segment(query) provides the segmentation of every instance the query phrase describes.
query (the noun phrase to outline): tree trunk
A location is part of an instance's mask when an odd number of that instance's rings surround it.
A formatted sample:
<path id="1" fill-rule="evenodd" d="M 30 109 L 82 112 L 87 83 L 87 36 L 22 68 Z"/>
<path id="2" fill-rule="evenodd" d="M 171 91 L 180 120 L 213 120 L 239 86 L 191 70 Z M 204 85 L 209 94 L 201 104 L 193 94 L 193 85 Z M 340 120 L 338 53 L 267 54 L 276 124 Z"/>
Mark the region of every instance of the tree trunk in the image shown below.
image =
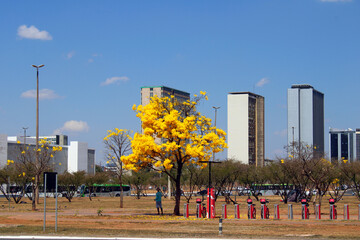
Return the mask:
<path id="1" fill-rule="evenodd" d="M 176 180 L 175 185 L 176 185 L 175 194 L 175 200 L 174 215 L 180 216 L 180 209 L 181 191 L 181 186 L 180 179 L 181 181 L 182 164 L 178 164 Z"/>
<path id="2" fill-rule="evenodd" d="M 36 199 L 35 195 L 36 193 L 36 189 L 35 184 L 33 184 L 32 189 L 32 211 L 35 211 L 36 209 Z"/>
<path id="3" fill-rule="evenodd" d="M 40 178 L 40 174 L 39 174 L 35 176 L 35 196 L 33 193 L 33 198 L 35 199 L 37 204 L 40 204 L 39 199 L 39 186 Z"/>
<path id="4" fill-rule="evenodd" d="M 120 190 L 120 208 L 123 208 L 123 193 L 122 178 L 122 174 L 120 174 L 118 180 L 119 178 Z"/>
<path id="5" fill-rule="evenodd" d="M 181 192 L 180 179 L 179 181 L 177 177 L 176 182 L 175 199 L 174 215 L 175 215 L 179 216 L 180 214 L 180 206 Z"/>

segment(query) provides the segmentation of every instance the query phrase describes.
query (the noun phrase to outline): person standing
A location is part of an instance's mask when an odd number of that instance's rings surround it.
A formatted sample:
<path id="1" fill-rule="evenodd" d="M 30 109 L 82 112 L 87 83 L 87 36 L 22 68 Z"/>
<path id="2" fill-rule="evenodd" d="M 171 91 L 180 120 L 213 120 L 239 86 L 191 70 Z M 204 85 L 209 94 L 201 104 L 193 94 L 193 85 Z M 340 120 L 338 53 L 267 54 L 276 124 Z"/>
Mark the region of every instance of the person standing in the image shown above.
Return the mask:
<path id="1" fill-rule="evenodd" d="M 163 215 L 162 200 L 161 201 L 162 195 L 162 194 L 159 187 L 158 189 L 157 187 L 157 192 L 155 197 L 157 212 L 158 210 L 158 215 L 160 215 L 160 208 L 161 210 L 161 215 Z"/>

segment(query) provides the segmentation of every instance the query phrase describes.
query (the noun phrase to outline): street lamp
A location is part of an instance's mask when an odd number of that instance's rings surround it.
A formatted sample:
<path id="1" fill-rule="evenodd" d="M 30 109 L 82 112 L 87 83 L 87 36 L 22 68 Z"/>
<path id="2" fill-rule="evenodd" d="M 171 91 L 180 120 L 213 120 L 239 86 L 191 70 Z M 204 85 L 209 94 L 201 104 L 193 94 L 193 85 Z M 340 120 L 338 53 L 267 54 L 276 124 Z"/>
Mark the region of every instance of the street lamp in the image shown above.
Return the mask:
<path id="1" fill-rule="evenodd" d="M 215 152 L 213 152 L 213 160 L 211 161 L 198 161 L 201 163 L 208 163 L 209 167 L 209 173 L 208 178 L 209 176 L 208 183 L 208 194 L 207 192 L 208 200 L 208 217 L 211 218 L 211 203 L 210 205 L 211 198 L 211 194 L 210 192 L 212 187 L 211 176 L 211 165 L 214 163 L 222 163 L 219 161 L 215 161 Z M 214 126 L 216 127 L 217 110 L 221 107 L 217 107 L 213 106 L 213 107 L 215 111 L 215 117 Z"/>
<path id="2" fill-rule="evenodd" d="M 217 110 L 221 107 L 217 107 L 213 106 L 214 110 L 215 110 L 215 114 L 214 127 L 216 127 L 217 114 Z M 215 161 L 215 152 L 213 152 L 213 161 Z M 215 130 L 216 132 L 216 129 Z"/>
<path id="3" fill-rule="evenodd" d="M 39 155 L 38 150 L 39 144 L 38 146 L 39 138 L 39 68 L 40 68 L 44 67 L 43 63 L 42 65 L 36 66 L 37 65 L 32 65 L 33 67 L 37 69 L 37 87 L 36 106 L 36 157 L 35 164 L 36 168 L 38 167 L 39 163 Z M 38 195 L 39 191 L 38 187 L 36 188 L 35 199 L 38 200 Z M 39 179 L 38 178 L 38 174 L 36 174 L 35 179 L 35 184 L 38 184 Z"/>

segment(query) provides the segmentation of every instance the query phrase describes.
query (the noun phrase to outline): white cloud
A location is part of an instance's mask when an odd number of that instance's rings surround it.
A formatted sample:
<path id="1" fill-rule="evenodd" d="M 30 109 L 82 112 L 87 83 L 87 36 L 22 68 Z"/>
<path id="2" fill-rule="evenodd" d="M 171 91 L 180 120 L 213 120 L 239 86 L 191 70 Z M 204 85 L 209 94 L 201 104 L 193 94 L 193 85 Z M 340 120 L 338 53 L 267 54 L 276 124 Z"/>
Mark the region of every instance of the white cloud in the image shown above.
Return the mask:
<path id="1" fill-rule="evenodd" d="M 71 120 L 64 123 L 63 127 L 60 128 L 55 130 L 54 133 L 55 134 L 60 134 L 64 132 L 85 132 L 89 131 L 89 127 L 87 123 L 83 121 L 82 121 Z"/>
<path id="2" fill-rule="evenodd" d="M 49 99 L 53 99 L 60 98 L 60 96 L 56 94 L 53 90 L 49 89 L 42 89 L 40 90 L 39 91 L 39 98 L 40 100 Z M 27 91 L 22 93 L 21 96 L 21 97 L 26 98 L 36 98 L 36 90 L 29 90 Z"/>
<path id="3" fill-rule="evenodd" d="M 269 81 L 267 78 L 263 78 L 258 82 L 256 83 L 256 87 L 262 87 L 266 84 L 270 82 Z"/>
<path id="4" fill-rule="evenodd" d="M 322 2 L 352 2 L 352 0 L 319 0 Z"/>
<path id="5" fill-rule="evenodd" d="M 29 39 L 48 40 L 52 40 L 52 36 L 46 31 L 41 31 L 34 26 L 27 27 L 26 25 L 21 25 L 18 29 L 18 36 L 21 36 L 19 37 Z"/>
<path id="6" fill-rule="evenodd" d="M 75 54 L 75 51 L 70 51 L 72 52 L 67 53 L 66 57 L 67 59 L 71 59 Z"/>
<path id="7" fill-rule="evenodd" d="M 103 82 L 99 85 L 104 86 L 117 83 L 119 84 L 119 82 L 125 82 L 129 80 L 129 78 L 125 76 L 121 76 L 123 77 L 114 77 L 108 78 Z"/>
<path id="8" fill-rule="evenodd" d="M 93 63 L 95 59 L 94 58 L 102 57 L 102 54 L 100 54 L 94 53 L 93 55 L 92 53 L 92 58 L 89 58 L 88 61 L 89 63 Z"/>

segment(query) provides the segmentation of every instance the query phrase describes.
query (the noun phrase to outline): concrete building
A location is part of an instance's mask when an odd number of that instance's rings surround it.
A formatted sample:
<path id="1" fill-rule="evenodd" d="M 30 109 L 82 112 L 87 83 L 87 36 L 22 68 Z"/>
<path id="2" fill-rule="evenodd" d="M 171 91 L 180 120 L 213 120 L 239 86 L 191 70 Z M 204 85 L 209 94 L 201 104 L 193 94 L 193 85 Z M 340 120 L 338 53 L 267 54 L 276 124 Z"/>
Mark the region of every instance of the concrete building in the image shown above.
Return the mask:
<path id="1" fill-rule="evenodd" d="M 54 139 L 51 139 L 52 136 L 49 136 L 50 141 L 52 146 L 62 146 L 62 151 L 55 153 L 50 163 L 55 171 L 59 173 L 62 173 L 66 171 L 73 172 L 80 171 L 84 171 L 90 174 L 95 174 L 95 149 L 89 149 L 87 143 L 75 141 L 70 141 L 70 145 L 54 144 L 52 140 L 68 139 L 66 135 L 56 135 Z M 6 166 L 8 159 L 16 161 L 17 155 L 19 151 L 18 144 L 24 144 L 25 140 L 27 145 L 31 148 L 35 149 L 36 142 L 34 137 L 26 137 L 26 139 L 23 137 L 9 137 L 3 134 L 0 134 L 0 168 Z M 48 138 L 44 136 L 43 138 Z"/>
<path id="2" fill-rule="evenodd" d="M 288 124 L 287 128 L 288 138 L 288 145 L 291 146 L 293 142 L 301 142 L 305 144 L 313 146 L 317 154 L 324 155 L 324 94 L 316 90 L 311 86 L 307 84 L 301 84 L 299 85 L 292 85 L 291 89 L 288 89 L 287 103 L 288 111 Z"/>
<path id="3" fill-rule="evenodd" d="M 258 166 L 264 166 L 264 155 L 265 151 L 264 138 L 264 97 L 250 92 L 232 92 L 228 94 L 228 158 L 232 158 L 247 164 L 252 164 Z"/>
<path id="4" fill-rule="evenodd" d="M 356 141 L 356 132 L 350 128 L 345 130 L 330 128 L 329 133 L 329 155 L 331 162 L 340 162 L 343 160 L 349 160 L 347 161 L 352 162 L 356 161 L 357 155 L 357 148 L 360 143 Z"/>
<path id="5" fill-rule="evenodd" d="M 145 87 L 141 87 L 141 105 L 145 105 L 149 104 L 150 100 L 150 98 L 156 95 L 156 96 L 160 97 L 164 97 L 168 96 L 169 97 L 172 95 L 180 102 L 190 99 L 190 93 L 189 93 L 171 88 L 164 86 L 152 86 L 148 87 L 144 86 Z"/>
<path id="6" fill-rule="evenodd" d="M 360 128 L 357 128 L 356 131 L 356 160 L 359 161 L 360 161 Z"/>
<path id="7" fill-rule="evenodd" d="M 146 87 L 141 87 L 141 105 L 146 105 L 150 103 L 150 101 L 151 97 L 155 96 L 155 95 L 159 97 L 170 97 L 172 94 L 178 102 L 182 102 L 190 99 L 190 93 L 189 93 L 175 89 L 164 86 L 152 86 L 148 87 L 144 86 Z M 155 141 L 158 145 L 159 144 L 161 143 L 161 139 L 156 137 Z"/>

